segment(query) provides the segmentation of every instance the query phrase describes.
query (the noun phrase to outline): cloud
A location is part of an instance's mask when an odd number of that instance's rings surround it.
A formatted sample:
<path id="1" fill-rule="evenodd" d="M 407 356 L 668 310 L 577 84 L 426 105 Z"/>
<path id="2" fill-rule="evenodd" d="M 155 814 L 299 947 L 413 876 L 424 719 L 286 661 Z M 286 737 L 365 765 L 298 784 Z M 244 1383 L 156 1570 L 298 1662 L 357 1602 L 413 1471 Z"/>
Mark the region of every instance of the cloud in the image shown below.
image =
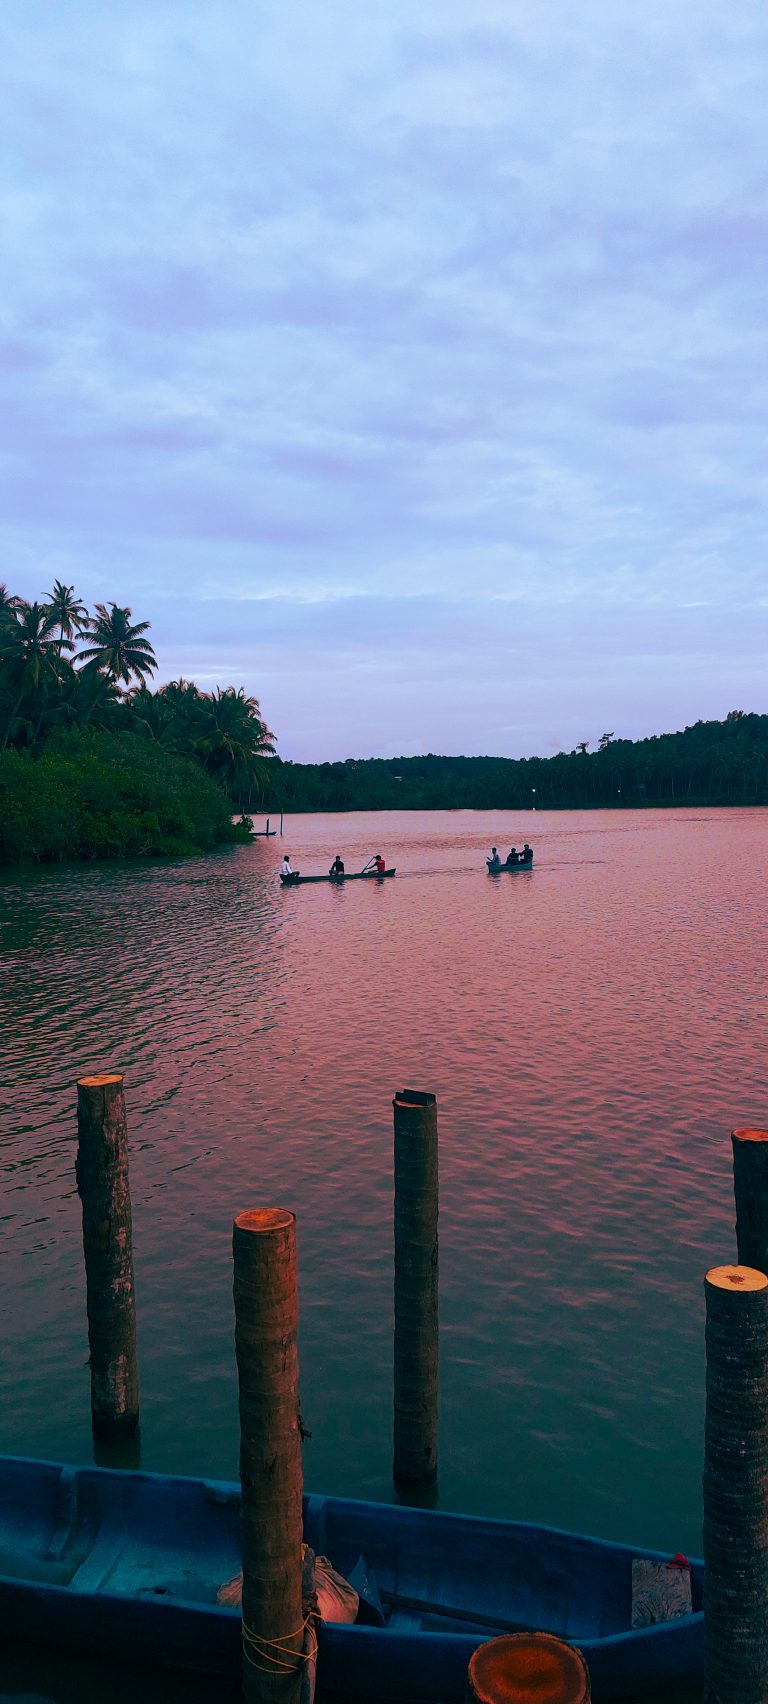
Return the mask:
<path id="1" fill-rule="evenodd" d="M 149 618 L 168 668 L 207 679 L 220 667 L 261 695 L 284 752 L 345 755 L 353 726 L 358 750 L 406 747 L 416 726 L 432 749 L 492 749 L 495 727 L 526 748 L 578 737 L 585 704 L 603 692 L 634 729 L 713 709 L 742 668 L 740 699 L 761 706 L 765 568 L 764 286 L 768 200 L 764 89 L 768 16 L 756 0 L 728 10 L 708 0 L 537 3 L 448 0 L 439 8 L 400 0 L 373 14 L 345 0 L 332 7 L 158 0 L 120 9 L 74 0 L 65 13 L 22 0 L 0 20 L 0 122 L 7 165 L 0 195 L 7 258 L 0 308 L 0 481 L 7 574 L 29 596 L 60 572 L 90 596 L 118 596 Z"/>

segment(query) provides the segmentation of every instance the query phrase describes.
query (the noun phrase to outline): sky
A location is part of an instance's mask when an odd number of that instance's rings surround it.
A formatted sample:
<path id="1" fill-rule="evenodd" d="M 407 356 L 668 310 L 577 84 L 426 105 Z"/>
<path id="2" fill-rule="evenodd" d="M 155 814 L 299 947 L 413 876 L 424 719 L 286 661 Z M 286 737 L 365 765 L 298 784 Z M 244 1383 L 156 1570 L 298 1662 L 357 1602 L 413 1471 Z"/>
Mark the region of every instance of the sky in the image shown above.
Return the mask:
<path id="1" fill-rule="evenodd" d="M 382 7 L 318 0 L 11 0 L 0 16 L 0 580 L 30 599 L 63 578 L 88 602 L 115 600 L 151 622 L 160 682 L 183 674 L 207 688 L 237 684 L 258 696 L 282 757 L 299 761 L 432 752 L 545 756 L 607 731 L 633 738 L 744 708 L 765 711 L 768 262 L 768 10 L 758 0 L 389 0 Z"/>

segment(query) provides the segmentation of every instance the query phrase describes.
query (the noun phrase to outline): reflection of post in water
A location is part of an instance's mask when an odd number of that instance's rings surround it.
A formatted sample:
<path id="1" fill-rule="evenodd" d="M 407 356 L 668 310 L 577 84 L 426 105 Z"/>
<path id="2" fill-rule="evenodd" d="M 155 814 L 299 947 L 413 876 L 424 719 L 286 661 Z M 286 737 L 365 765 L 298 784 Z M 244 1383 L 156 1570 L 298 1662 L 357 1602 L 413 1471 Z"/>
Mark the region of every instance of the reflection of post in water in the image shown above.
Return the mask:
<path id="1" fill-rule="evenodd" d="M 140 1470 L 142 1463 L 141 1429 L 138 1425 L 132 1433 L 109 1437 L 93 1432 L 93 1458 L 95 1466 L 106 1469 L 136 1471 Z"/>
<path id="2" fill-rule="evenodd" d="M 395 1250 L 394 1311 L 394 1443 L 393 1476 L 398 1487 L 423 1486 L 435 1483 L 437 1470 L 438 1364 L 438 1149 L 436 1097 L 431 1094 L 405 1090 L 394 1098 Z"/>
<path id="3" fill-rule="evenodd" d="M 768 1289 L 768 1276 L 743 1264 L 712 1268 L 705 1277 L 706 1315 L 706 1402 L 703 1498 L 705 1698 L 723 1704 L 761 1704 L 768 1696 L 768 1641 L 766 1637 L 766 1605 L 768 1601 Z"/>
<path id="4" fill-rule="evenodd" d="M 241 1523 L 243 1570 L 243 1680 L 245 1704 L 299 1704 L 304 1662 L 304 1626 L 302 1600 L 302 1475 L 297 1342 L 298 1315 L 295 1218 L 289 1210 L 263 1208 L 238 1214 L 233 1229 L 235 1327 L 241 1439 Z"/>
<path id="5" fill-rule="evenodd" d="M 78 1148 L 76 1174 L 82 1210 L 91 1376 L 92 1425 L 95 1433 L 113 1437 L 132 1433 L 138 1424 L 139 1398 L 131 1219 L 123 1080 L 121 1073 L 81 1078 L 77 1085 Z"/>

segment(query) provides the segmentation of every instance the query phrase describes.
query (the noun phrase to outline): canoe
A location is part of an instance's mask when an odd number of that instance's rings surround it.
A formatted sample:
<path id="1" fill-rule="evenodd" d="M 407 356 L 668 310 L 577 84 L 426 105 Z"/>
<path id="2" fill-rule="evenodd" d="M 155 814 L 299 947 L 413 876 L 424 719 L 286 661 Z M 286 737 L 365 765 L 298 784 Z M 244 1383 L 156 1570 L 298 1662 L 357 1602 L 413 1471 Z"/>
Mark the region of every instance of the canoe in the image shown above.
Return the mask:
<path id="1" fill-rule="evenodd" d="M 356 872 L 347 872 L 343 875 L 332 875 L 328 874 L 307 876 L 296 873 L 289 875 L 279 874 L 282 886 L 294 886 L 309 883 L 329 882 L 335 884 L 341 884 L 347 881 L 362 879 L 368 879 L 379 880 L 395 876 L 396 872 L 394 867 L 381 872 L 375 870 Z"/>
<path id="2" fill-rule="evenodd" d="M 694 1614 L 631 1630 L 632 1558 L 668 1563 L 659 1553 L 530 1525 L 322 1496 L 307 1496 L 304 1502 L 305 1539 L 345 1576 L 365 1574 L 365 1625 L 321 1625 L 319 1659 L 323 1686 L 343 1698 L 395 1704 L 462 1704 L 467 1665 L 476 1646 L 499 1632 L 527 1628 L 555 1632 L 582 1648 L 590 1668 L 594 1704 L 701 1685 L 703 1624 L 701 1609 L 702 1563 L 691 1563 Z M 224 1675 L 239 1673 L 240 1613 L 216 1603 L 217 1589 L 239 1571 L 239 1486 L 221 1482 L 0 1457 L 0 1636 L 121 1658 Z"/>
<path id="3" fill-rule="evenodd" d="M 533 866 L 533 855 L 528 859 L 515 865 L 510 865 L 504 862 L 497 866 L 493 866 L 490 860 L 486 859 L 488 874 L 495 875 L 502 873 L 516 873 L 526 871 L 531 871 Z"/>

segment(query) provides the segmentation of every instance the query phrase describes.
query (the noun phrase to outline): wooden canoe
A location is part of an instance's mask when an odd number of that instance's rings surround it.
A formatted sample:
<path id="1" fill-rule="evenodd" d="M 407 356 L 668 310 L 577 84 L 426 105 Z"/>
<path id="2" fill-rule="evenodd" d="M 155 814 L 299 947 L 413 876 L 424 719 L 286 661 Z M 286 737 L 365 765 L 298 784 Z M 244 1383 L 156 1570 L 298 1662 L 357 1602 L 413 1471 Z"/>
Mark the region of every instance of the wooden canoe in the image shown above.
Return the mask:
<path id="1" fill-rule="evenodd" d="M 633 1630 L 631 1621 L 633 1558 L 669 1565 L 669 1556 L 531 1525 L 322 1496 L 307 1496 L 304 1505 L 305 1539 L 343 1574 L 363 1581 L 365 1624 L 321 1626 L 319 1660 L 323 1687 L 345 1699 L 390 1704 L 461 1704 L 468 1661 L 479 1644 L 500 1632 L 532 1628 L 560 1635 L 583 1649 L 590 1671 L 594 1704 L 700 1686 L 703 1667 L 702 1563 L 690 1564 L 694 1613 Z M 240 1670 L 240 1618 L 237 1610 L 217 1604 L 217 1589 L 240 1570 L 239 1487 L 231 1484 L 0 1457 L 0 1642 L 9 1638 L 174 1667 L 235 1676 Z"/>
<path id="2" fill-rule="evenodd" d="M 337 884 L 342 884 L 348 881 L 363 879 L 379 880 L 395 876 L 397 870 L 393 867 L 381 872 L 375 870 L 356 872 L 347 872 L 343 875 L 336 875 L 326 874 L 306 876 L 295 872 L 287 876 L 281 872 L 280 877 L 282 885 L 291 887 L 308 883 L 318 883 L 323 882 Z"/>
<path id="3" fill-rule="evenodd" d="M 494 865 L 490 859 L 486 859 L 488 873 L 492 875 L 497 875 L 501 873 L 517 873 L 527 871 L 531 871 L 533 867 L 533 855 L 531 858 L 519 863 L 511 865 L 503 862 L 498 865 Z"/>

